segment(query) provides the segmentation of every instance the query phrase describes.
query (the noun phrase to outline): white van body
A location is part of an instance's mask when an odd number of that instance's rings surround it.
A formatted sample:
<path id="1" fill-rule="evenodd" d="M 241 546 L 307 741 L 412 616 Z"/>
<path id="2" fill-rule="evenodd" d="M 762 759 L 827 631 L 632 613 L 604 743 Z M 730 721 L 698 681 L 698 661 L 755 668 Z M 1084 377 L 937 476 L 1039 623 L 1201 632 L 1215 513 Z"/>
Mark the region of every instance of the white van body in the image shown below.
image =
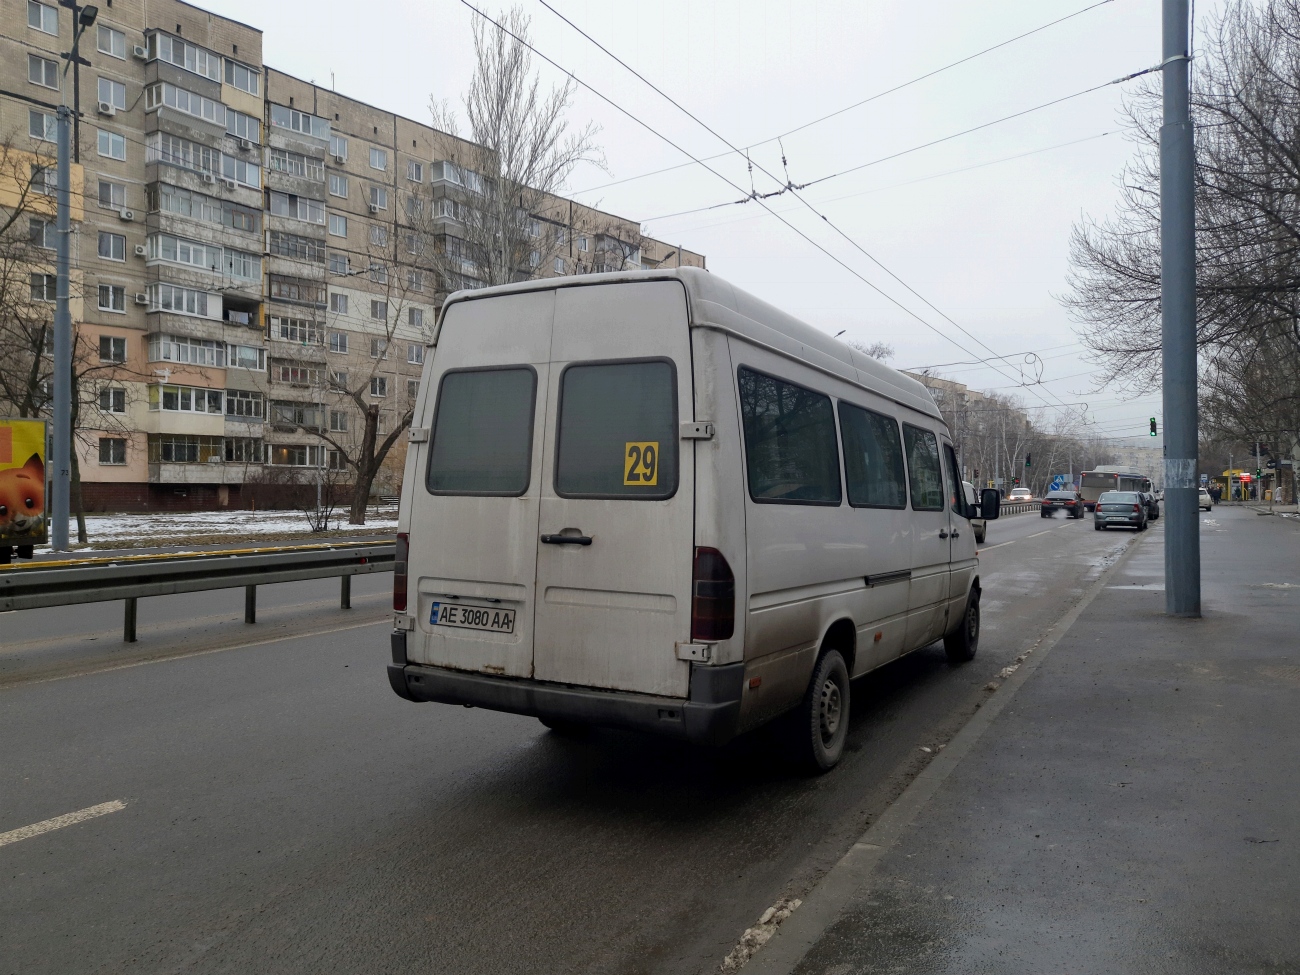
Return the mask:
<path id="1" fill-rule="evenodd" d="M 445 303 L 426 363 L 412 426 L 401 501 L 390 682 L 403 698 L 475 706 L 538 716 L 553 726 L 601 723 L 720 743 L 802 704 L 820 659 L 833 649 L 853 678 L 944 637 L 954 659 L 970 659 L 978 633 L 979 576 L 971 516 L 948 430 L 924 386 L 705 272 L 686 268 L 540 280 L 454 295 Z M 822 725 L 847 716 L 847 693 L 823 707 Z"/>

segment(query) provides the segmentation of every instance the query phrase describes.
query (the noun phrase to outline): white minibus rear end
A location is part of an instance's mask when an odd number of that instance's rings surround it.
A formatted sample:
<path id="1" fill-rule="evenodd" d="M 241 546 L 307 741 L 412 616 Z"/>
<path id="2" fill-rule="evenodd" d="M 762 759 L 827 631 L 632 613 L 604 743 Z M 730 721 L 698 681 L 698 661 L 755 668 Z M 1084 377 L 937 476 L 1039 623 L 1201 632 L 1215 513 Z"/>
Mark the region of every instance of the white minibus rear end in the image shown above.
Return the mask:
<path id="1" fill-rule="evenodd" d="M 535 716 L 557 731 L 606 724 L 719 743 L 788 711 L 810 764 L 827 769 L 840 757 L 848 720 L 848 679 L 944 636 L 955 660 L 973 655 L 978 635 L 978 585 L 971 517 L 946 429 L 923 387 L 701 271 L 683 269 L 545 280 L 454 295 L 443 309 L 413 420 L 401 505 L 390 682 L 403 698 L 476 706 Z"/>

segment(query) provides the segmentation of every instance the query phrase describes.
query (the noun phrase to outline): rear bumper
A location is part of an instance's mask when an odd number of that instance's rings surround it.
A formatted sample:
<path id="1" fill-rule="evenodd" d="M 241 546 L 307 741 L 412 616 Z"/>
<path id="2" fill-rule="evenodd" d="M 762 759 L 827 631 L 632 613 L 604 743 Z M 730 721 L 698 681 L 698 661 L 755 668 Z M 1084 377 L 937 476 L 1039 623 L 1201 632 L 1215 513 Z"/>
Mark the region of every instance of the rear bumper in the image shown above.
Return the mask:
<path id="1" fill-rule="evenodd" d="M 389 682 L 395 693 L 408 700 L 462 705 L 525 715 L 642 731 L 695 741 L 721 745 L 735 736 L 739 723 L 744 663 L 719 666 L 692 665 L 689 699 L 684 699 L 556 684 L 527 679 L 500 677 L 405 662 L 405 633 L 393 632 L 394 663 L 388 665 Z"/>

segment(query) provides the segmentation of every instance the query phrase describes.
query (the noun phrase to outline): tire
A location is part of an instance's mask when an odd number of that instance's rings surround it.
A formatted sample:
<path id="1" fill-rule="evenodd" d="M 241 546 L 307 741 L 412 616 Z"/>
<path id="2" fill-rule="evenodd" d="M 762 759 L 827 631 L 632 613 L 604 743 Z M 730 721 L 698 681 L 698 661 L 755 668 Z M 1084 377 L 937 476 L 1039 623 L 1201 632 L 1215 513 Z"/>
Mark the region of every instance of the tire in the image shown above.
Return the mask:
<path id="1" fill-rule="evenodd" d="M 986 529 L 975 529 L 974 534 L 976 542 L 980 544 L 984 544 L 986 537 Z"/>
<path id="2" fill-rule="evenodd" d="M 944 646 L 950 664 L 966 663 L 975 657 L 978 648 L 980 625 L 980 590 L 972 588 L 960 626 L 944 637 Z"/>
<path id="3" fill-rule="evenodd" d="M 1096 531 L 1100 531 L 1104 530 L 1104 525 L 1098 522 L 1094 522 L 1094 528 Z"/>
<path id="4" fill-rule="evenodd" d="M 838 763 L 843 753 L 850 717 L 850 690 L 848 672 L 844 659 L 838 650 L 828 649 L 818 660 L 803 700 L 792 717 L 793 739 L 799 763 L 808 770 L 819 774 L 828 771 Z"/>
<path id="5" fill-rule="evenodd" d="M 539 721 L 556 736 L 567 738 L 577 738 L 584 737 L 591 732 L 590 726 L 583 723 L 545 717 L 539 717 Z"/>

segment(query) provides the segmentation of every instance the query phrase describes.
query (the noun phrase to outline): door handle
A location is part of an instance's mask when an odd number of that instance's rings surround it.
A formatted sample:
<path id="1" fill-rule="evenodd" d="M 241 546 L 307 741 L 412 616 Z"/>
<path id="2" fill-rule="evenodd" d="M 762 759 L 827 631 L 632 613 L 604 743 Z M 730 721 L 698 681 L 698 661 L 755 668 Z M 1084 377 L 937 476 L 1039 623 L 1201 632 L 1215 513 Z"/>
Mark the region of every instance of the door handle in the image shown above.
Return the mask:
<path id="1" fill-rule="evenodd" d="M 590 546 L 592 543 L 592 537 L 584 535 L 544 534 L 540 536 L 541 543 L 548 544 L 563 545 L 567 544 L 583 546 Z"/>
<path id="2" fill-rule="evenodd" d="M 951 537 L 954 538 L 958 538 L 960 533 L 956 530 L 953 530 L 951 533 Z"/>
<path id="3" fill-rule="evenodd" d="M 941 529 L 938 534 L 941 539 L 945 539 L 949 537 L 949 534 L 946 529 Z"/>

